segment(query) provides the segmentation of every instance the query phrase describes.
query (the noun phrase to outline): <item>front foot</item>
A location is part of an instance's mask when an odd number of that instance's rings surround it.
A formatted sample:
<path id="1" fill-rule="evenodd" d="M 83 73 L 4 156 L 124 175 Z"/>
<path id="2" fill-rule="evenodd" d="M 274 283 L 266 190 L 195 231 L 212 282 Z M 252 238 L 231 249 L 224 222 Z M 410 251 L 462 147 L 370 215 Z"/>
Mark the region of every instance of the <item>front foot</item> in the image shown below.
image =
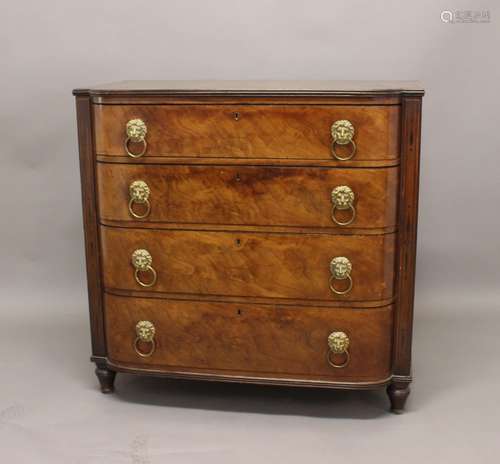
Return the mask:
<path id="1" fill-rule="evenodd" d="M 403 412 L 405 405 L 407 399 L 410 393 L 410 380 L 393 380 L 387 388 L 387 393 L 389 397 L 391 404 L 391 411 L 394 413 L 399 414 Z"/>
<path id="2" fill-rule="evenodd" d="M 99 380 L 102 393 L 112 393 L 114 390 L 114 383 L 116 372 L 108 369 L 105 363 L 96 361 L 96 367 L 95 372 Z"/>

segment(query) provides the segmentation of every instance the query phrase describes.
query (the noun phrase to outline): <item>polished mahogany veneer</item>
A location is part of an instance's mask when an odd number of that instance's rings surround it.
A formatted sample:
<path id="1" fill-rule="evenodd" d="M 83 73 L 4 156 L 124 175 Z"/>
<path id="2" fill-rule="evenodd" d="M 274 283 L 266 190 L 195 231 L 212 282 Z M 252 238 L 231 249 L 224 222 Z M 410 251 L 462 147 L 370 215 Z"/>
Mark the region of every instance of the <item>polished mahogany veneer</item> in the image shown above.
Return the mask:
<path id="1" fill-rule="evenodd" d="M 202 105 L 168 105 L 94 105 L 94 114 L 96 133 L 96 151 L 97 155 L 124 156 L 123 129 L 128 121 L 138 117 L 147 122 L 149 153 L 155 156 L 213 157 L 220 158 L 253 158 L 322 159 L 331 160 L 330 143 L 330 128 L 333 121 L 347 119 L 352 122 L 358 133 L 356 160 L 385 160 L 389 162 L 399 157 L 399 127 L 400 119 L 399 106 L 378 106 L 326 105 L 257 105 L 245 106 L 224 104 Z"/>
<path id="2" fill-rule="evenodd" d="M 127 229 L 123 228 L 103 226 L 101 230 L 102 265 L 104 284 L 105 288 L 134 291 L 139 289 L 130 263 L 133 252 L 138 249 L 147 249 L 152 258 L 152 266 L 157 274 L 157 282 L 149 291 L 198 295 L 234 296 L 310 300 L 321 300 L 331 303 L 338 301 L 376 301 L 391 298 L 393 293 L 395 234 L 361 236 L 354 235 L 263 233 L 241 232 Z M 352 266 L 353 289 L 345 295 L 334 295 L 329 287 L 329 265 L 334 256 L 348 256 Z"/>
<path id="3" fill-rule="evenodd" d="M 422 87 L 415 82 L 256 81 L 137 81 L 75 90 L 77 109 L 93 359 L 103 393 L 112 391 L 116 372 L 212 380 L 336 388 L 367 389 L 386 386 L 394 412 L 402 410 L 409 393 L 414 286 Z"/>
<path id="4" fill-rule="evenodd" d="M 168 369 L 180 373 L 198 371 L 201 375 L 216 371 L 222 375 L 230 375 L 232 371 L 246 372 L 246 376 L 266 377 L 276 376 L 283 381 L 289 376 L 304 383 L 309 380 L 378 382 L 387 380 L 391 373 L 392 322 L 393 314 L 391 305 L 368 310 L 352 308 L 328 308 L 267 305 L 182 301 L 148 298 L 134 298 L 111 295 L 106 295 L 106 330 L 110 362 L 116 365 L 135 365 L 140 368 Z M 157 334 L 155 356 L 147 357 L 140 361 L 130 341 L 130 327 L 143 318 L 154 321 Z M 344 369 L 333 369 L 327 361 L 328 345 L 324 343 L 332 327 L 342 327 L 351 339 L 350 362 Z"/>
<path id="5" fill-rule="evenodd" d="M 213 225 L 270 226 L 324 228 L 331 228 L 341 232 L 345 229 L 331 220 L 332 209 L 331 192 L 336 186 L 347 185 L 357 194 L 353 204 L 356 210 L 356 216 L 350 227 L 363 229 L 363 233 L 394 231 L 397 223 L 396 213 L 399 170 L 398 166 L 385 169 L 351 169 L 302 167 L 229 166 L 225 165 L 201 166 L 158 165 L 153 169 L 148 165 L 138 165 L 107 163 L 97 163 L 98 198 L 101 221 L 107 223 L 129 223 L 140 220 L 142 227 L 162 227 L 166 225 L 157 223 Z M 131 216 L 128 206 L 130 198 L 129 187 L 136 179 L 146 179 L 150 190 L 149 201 L 152 209 L 147 217 L 142 219 Z M 335 211 L 340 223 L 348 221 L 352 215 L 350 210 Z M 146 212 L 136 204 L 137 214 Z"/>

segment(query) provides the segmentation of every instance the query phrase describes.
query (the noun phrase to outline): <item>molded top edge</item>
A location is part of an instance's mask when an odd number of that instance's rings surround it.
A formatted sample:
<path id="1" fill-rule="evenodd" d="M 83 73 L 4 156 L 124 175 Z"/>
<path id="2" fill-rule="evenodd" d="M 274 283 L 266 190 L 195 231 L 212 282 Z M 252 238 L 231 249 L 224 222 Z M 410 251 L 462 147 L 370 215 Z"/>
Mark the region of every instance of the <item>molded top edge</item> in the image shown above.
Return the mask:
<path id="1" fill-rule="evenodd" d="M 329 96 L 372 95 L 424 95 L 423 85 L 417 81 L 357 81 L 317 80 L 201 80 L 139 80 L 137 81 L 122 81 L 86 88 L 80 88 L 73 90 L 73 95 L 89 95 L 93 96 L 116 95 L 153 95 L 164 96 L 168 95 L 205 96 L 213 95 L 242 96 Z"/>

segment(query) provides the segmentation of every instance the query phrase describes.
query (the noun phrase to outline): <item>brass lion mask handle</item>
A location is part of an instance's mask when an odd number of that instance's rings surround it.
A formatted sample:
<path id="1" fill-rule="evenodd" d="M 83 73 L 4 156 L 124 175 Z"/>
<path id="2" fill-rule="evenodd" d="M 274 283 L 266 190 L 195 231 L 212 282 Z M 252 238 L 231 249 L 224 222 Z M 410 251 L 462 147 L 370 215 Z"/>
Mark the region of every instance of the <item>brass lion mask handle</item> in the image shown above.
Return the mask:
<path id="1" fill-rule="evenodd" d="M 352 269 L 352 265 L 349 259 L 345 257 L 334 257 L 330 263 L 330 268 L 331 276 L 329 281 L 329 285 L 332 292 L 338 295 L 344 295 L 350 292 L 353 286 L 353 281 L 351 275 Z M 335 287 L 335 280 L 348 280 L 348 285 L 346 289 L 340 290 Z"/>
<path id="2" fill-rule="evenodd" d="M 353 139 L 355 132 L 353 124 L 348 120 L 337 120 L 332 124 L 331 129 L 332 142 L 331 147 L 333 156 L 337 159 L 342 161 L 349 160 L 355 155 L 357 147 Z M 336 145 L 348 145 L 349 143 L 352 146 L 350 154 L 345 157 L 340 156 L 336 151 Z"/>
<path id="3" fill-rule="evenodd" d="M 141 180 L 136 180 L 131 183 L 129 187 L 129 194 L 130 198 L 128 206 L 129 212 L 134 218 L 141 219 L 145 218 L 150 215 L 151 207 L 149 200 L 150 193 L 150 189 L 148 185 L 145 181 Z M 140 205 L 144 205 L 144 210 L 142 213 L 138 213 L 134 207 L 135 204 Z"/>
<path id="4" fill-rule="evenodd" d="M 132 264 L 135 269 L 134 277 L 137 283 L 143 287 L 151 287 L 156 284 L 157 278 L 157 273 L 152 266 L 152 257 L 148 250 L 142 249 L 138 249 L 133 252 L 131 260 Z M 149 282 L 144 282 L 141 278 L 141 273 L 147 273 L 151 274 Z"/>
<path id="5" fill-rule="evenodd" d="M 154 338 L 156 331 L 154 324 L 152 322 L 145 320 L 138 322 L 135 327 L 136 337 L 134 343 L 134 349 L 138 355 L 145 358 L 152 356 L 156 348 L 156 343 Z M 141 351 L 139 347 L 140 342 L 144 343 L 148 343 L 151 345 L 149 351 L 145 352 Z"/>
<path id="6" fill-rule="evenodd" d="M 332 219 L 337 225 L 342 226 L 346 226 L 351 224 L 354 220 L 356 216 L 356 212 L 355 208 L 353 204 L 355 199 L 355 195 L 352 189 L 348 186 L 338 186 L 333 189 L 331 193 L 332 209 Z M 336 210 L 342 211 L 343 210 L 351 210 L 351 216 L 349 220 L 345 221 L 340 221 L 336 216 Z"/>
<path id="7" fill-rule="evenodd" d="M 132 119 L 127 122 L 126 127 L 126 138 L 124 143 L 124 147 L 127 154 L 133 158 L 139 158 L 145 154 L 147 147 L 146 135 L 147 133 L 147 127 L 144 121 L 140 119 Z M 142 143 L 142 148 L 140 152 L 135 153 L 131 151 L 130 142 L 137 143 Z"/>
<path id="8" fill-rule="evenodd" d="M 344 368 L 349 364 L 350 360 L 350 354 L 348 349 L 350 344 L 349 336 L 345 332 L 339 331 L 333 331 L 328 337 L 328 342 L 329 350 L 327 356 L 327 360 L 330 365 L 335 368 Z M 333 355 L 344 355 L 344 360 L 342 363 L 338 364 L 333 360 Z"/>

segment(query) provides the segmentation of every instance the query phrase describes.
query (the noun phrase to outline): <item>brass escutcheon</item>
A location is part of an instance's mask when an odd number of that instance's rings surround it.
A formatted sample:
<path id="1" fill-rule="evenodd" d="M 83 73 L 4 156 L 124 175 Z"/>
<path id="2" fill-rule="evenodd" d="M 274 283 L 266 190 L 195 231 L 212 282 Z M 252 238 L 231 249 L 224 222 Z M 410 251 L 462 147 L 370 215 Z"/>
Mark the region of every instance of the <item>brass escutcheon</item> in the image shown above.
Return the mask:
<path id="1" fill-rule="evenodd" d="M 345 257 L 334 257 L 330 263 L 330 268 L 331 276 L 329 281 L 329 285 L 332 292 L 338 295 L 344 295 L 350 292 L 354 283 L 350 274 L 352 270 L 352 265 L 349 259 Z M 348 288 L 344 290 L 339 290 L 335 288 L 334 284 L 334 280 L 346 280 L 346 278 L 349 282 Z"/>
<path id="2" fill-rule="evenodd" d="M 147 127 L 144 121 L 140 119 L 132 119 L 127 122 L 126 127 L 126 133 L 127 137 L 124 144 L 125 150 L 128 155 L 134 158 L 138 158 L 144 155 L 146 151 L 147 147 L 146 135 L 147 133 Z M 141 151 L 137 153 L 131 152 L 129 146 L 130 142 L 138 143 L 142 143 L 143 147 Z"/>
<path id="3" fill-rule="evenodd" d="M 356 216 L 356 211 L 353 204 L 355 199 L 355 195 L 352 189 L 348 186 L 337 186 L 332 190 L 331 195 L 331 200 L 333 205 L 332 210 L 332 220 L 337 224 L 341 226 L 346 226 L 351 224 L 354 220 Z M 350 209 L 352 214 L 350 220 L 343 222 L 338 220 L 335 214 L 336 210 L 347 210 Z"/>
<path id="4" fill-rule="evenodd" d="M 151 206 L 149 200 L 150 193 L 150 189 L 146 182 L 140 180 L 136 180 L 131 183 L 129 187 L 129 192 L 130 200 L 128 206 L 129 211 L 131 215 L 135 218 L 142 219 L 148 216 L 151 210 Z M 134 204 L 141 204 L 146 206 L 145 212 L 143 214 L 139 214 L 134 211 Z"/>
<path id="5" fill-rule="evenodd" d="M 333 156 L 339 160 L 343 161 L 352 159 L 356 152 L 356 145 L 353 139 L 355 132 L 353 124 L 348 120 L 337 120 L 332 124 L 331 129 L 332 142 L 331 147 Z M 347 157 L 342 157 L 337 154 L 335 148 L 336 144 L 341 145 L 346 145 L 350 143 L 352 146 L 351 152 Z"/>

